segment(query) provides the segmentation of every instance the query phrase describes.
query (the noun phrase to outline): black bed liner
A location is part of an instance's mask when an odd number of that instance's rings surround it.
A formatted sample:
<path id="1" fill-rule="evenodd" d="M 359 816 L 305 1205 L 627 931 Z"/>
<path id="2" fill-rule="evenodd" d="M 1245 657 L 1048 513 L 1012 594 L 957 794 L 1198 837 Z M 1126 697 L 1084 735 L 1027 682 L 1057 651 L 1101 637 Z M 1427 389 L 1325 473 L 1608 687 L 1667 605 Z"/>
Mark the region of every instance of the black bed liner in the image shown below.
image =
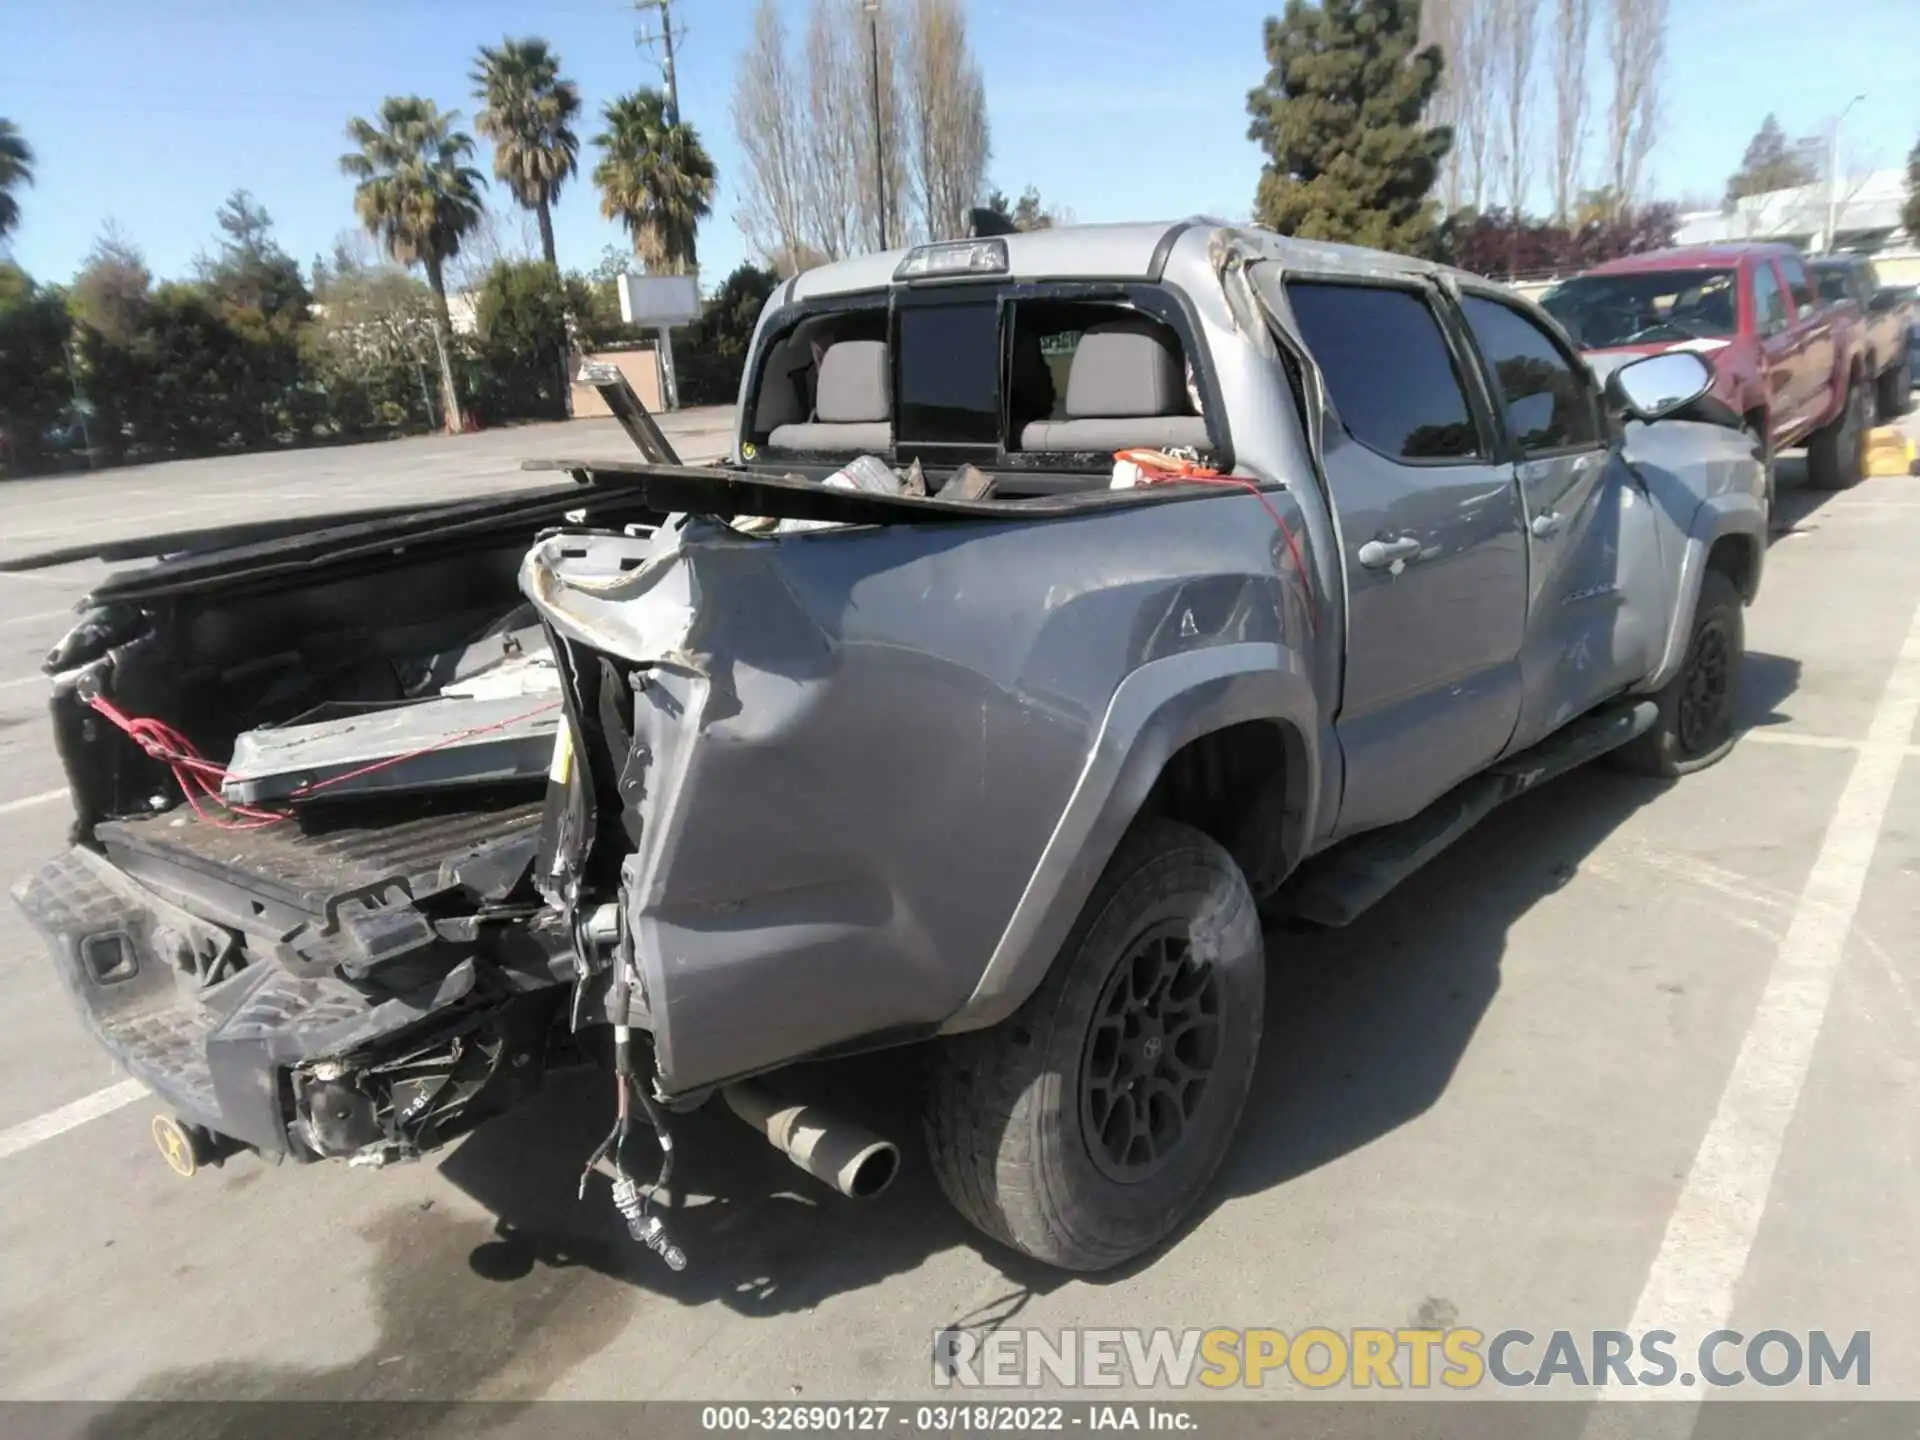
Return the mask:
<path id="1" fill-rule="evenodd" d="M 182 807 L 160 814 L 100 823 L 95 834 L 111 859 L 133 874 L 153 874 L 153 866 L 196 875 L 310 916 L 325 917 L 346 897 L 401 884 L 413 900 L 475 882 L 477 869 L 522 869 L 537 842 L 543 798 L 519 789 L 314 809 L 278 824 L 245 830 L 223 828 Z"/>

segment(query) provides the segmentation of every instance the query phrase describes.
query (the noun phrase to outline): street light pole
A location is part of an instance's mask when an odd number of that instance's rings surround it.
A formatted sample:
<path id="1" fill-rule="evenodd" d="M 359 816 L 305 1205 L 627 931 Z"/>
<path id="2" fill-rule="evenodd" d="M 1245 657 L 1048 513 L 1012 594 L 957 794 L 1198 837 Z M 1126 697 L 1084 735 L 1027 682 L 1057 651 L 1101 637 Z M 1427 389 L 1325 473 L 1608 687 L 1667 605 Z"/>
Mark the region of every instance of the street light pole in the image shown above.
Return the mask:
<path id="1" fill-rule="evenodd" d="M 881 77 L 877 25 L 879 6 L 878 0 L 863 0 L 870 24 L 873 123 L 875 132 L 874 153 L 878 207 L 878 227 L 879 249 L 883 251 L 888 248 L 888 210 L 886 186 L 884 137 L 882 128 Z"/>
<path id="2" fill-rule="evenodd" d="M 1840 160 L 1840 140 L 1842 125 L 1852 108 L 1867 96 L 1862 92 L 1854 96 L 1842 110 L 1834 123 L 1830 144 L 1828 187 L 1827 223 L 1824 250 L 1830 254 L 1836 249 L 1838 209 L 1838 176 Z"/>

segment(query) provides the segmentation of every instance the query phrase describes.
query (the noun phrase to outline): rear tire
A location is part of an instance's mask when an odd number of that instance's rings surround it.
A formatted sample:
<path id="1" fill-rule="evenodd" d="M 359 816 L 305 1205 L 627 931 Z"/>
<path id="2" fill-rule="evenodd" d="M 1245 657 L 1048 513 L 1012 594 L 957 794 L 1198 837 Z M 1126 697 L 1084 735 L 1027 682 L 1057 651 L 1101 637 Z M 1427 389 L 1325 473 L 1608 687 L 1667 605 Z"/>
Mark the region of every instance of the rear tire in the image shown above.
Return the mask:
<path id="1" fill-rule="evenodd" d="M 1677 778 L 1712 765 L 1725 756 L 1734 745 L 1740 677 L 1744 659 L 1744 619 L 1741 596 L 1728 574 L 1711 568 L 1703 575 L 1685 659 L 1678 674 L 1653 696 L 1659 715 L 1652 729 L 1614 752 L 1612 757 L 1620 769 L 1657 778 Z"/>
<path id="2" fill-rule="evenodd" d="M 1864 411 L 1868 402 L 1867 387 L 1850 383 L 1840 414 L 1826 426 L 1815 432 L 1808 442 L 1807 474 L 1810 487 L 1822 491 L 1836 491 L 1850 488 L 1862 478 L 1867 425 Z"/>
<path id="3" fill-rule="evenodd" d="M 1878 413 L 1882 422 L 1904 416 L 1910 407 L 1910 396 L 1912 380 L 1911 350 L 1903 350 L 1899 363 L 1881 375 L 1878 382 L 1879 394 Z"/>
<path id="4" fill-rule="evenodd" d="M 1115 853 L 1044 981 L 1013 1016 L 996 1026 L 943 1041 L 934 1054 L 925 1118 L 927 1146 L 942 1189 L 960 1214 L 986 1234 L 1048 1264 L 1079 1271 L 1103 1270 L 1138 1256 L 1165 1238 L 1193 1209 L 1227 1152 L 1250 1086 L 1262 1028 L 1265 953 L 1254 901 L 1239 867 L 1219 844 L 1192 827 L 1158 819 L 1137 826 Z"/>

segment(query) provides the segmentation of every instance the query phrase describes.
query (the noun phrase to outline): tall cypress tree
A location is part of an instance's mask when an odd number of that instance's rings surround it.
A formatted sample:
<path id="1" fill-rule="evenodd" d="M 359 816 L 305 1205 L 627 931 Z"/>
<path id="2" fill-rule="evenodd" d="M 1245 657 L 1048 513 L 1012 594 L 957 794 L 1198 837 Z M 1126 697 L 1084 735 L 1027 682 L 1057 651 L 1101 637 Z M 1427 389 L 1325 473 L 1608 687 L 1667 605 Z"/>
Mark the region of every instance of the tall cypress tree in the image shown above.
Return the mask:
<path id="1" fill-rule="evenodd" d="M 1428 196 L 1453 136 L 1450 128 L 1427 126 L 1422 119 L 1442 74 L 1443 58 L 1437 46 L 1418 48 L 1420 0 L 1288 0 L 1285 16 L 1265 21 L 1265 46 L 1270 67 L 1265 83 L 1249 92 L 1250 135 L 1268 154 L 1256 198 L 1257 223 L 1285 234 L 1419 254 L 1428 246 L 1435 218 Z"/>

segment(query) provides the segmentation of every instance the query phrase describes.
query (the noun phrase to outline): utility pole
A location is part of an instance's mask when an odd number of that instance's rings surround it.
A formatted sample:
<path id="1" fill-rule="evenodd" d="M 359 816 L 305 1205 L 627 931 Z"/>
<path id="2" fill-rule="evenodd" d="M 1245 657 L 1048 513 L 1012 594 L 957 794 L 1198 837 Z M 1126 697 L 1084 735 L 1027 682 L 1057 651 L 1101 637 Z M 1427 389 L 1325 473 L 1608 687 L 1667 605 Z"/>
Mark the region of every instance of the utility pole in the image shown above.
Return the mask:
<path id="1" fill-rule="evenodd" d="M 1836 250 L 1841 130 L 1847 115 L 1853 107 L 1867 97 L 1863 91 L 1851 99 L 1835 120 L 1831 137 L 1828 170 L 1827 224 L 1824 247 L 1825 252 L 1831 254 Z"/>
<path id="2" fill-rule="evenodd" d="M 632 0 L 637 11 L 657 10 L 659 14 L 659 28 L 657 33 L 644 30 L 636 37 L 638 44 L 650 48 L 656 44 L 661 47 L 661 64 L 665 102 L 666 120 L 669 125 L 678 125 L 680 121 L 675 64 L 675 34 L 671 12 L 671 0 Z"/>
<path id="3" fill-rule="evenodd" d="M 878 209 L 878 247 L 882 252 L 888 248 L 888 206 L 886 186 L 884 133 L 882 125 L 881 76 L 877 25 L 880 0 L 862 0 L 870 23 L 873 127 L 875 133 L 874 144 Z"/>

